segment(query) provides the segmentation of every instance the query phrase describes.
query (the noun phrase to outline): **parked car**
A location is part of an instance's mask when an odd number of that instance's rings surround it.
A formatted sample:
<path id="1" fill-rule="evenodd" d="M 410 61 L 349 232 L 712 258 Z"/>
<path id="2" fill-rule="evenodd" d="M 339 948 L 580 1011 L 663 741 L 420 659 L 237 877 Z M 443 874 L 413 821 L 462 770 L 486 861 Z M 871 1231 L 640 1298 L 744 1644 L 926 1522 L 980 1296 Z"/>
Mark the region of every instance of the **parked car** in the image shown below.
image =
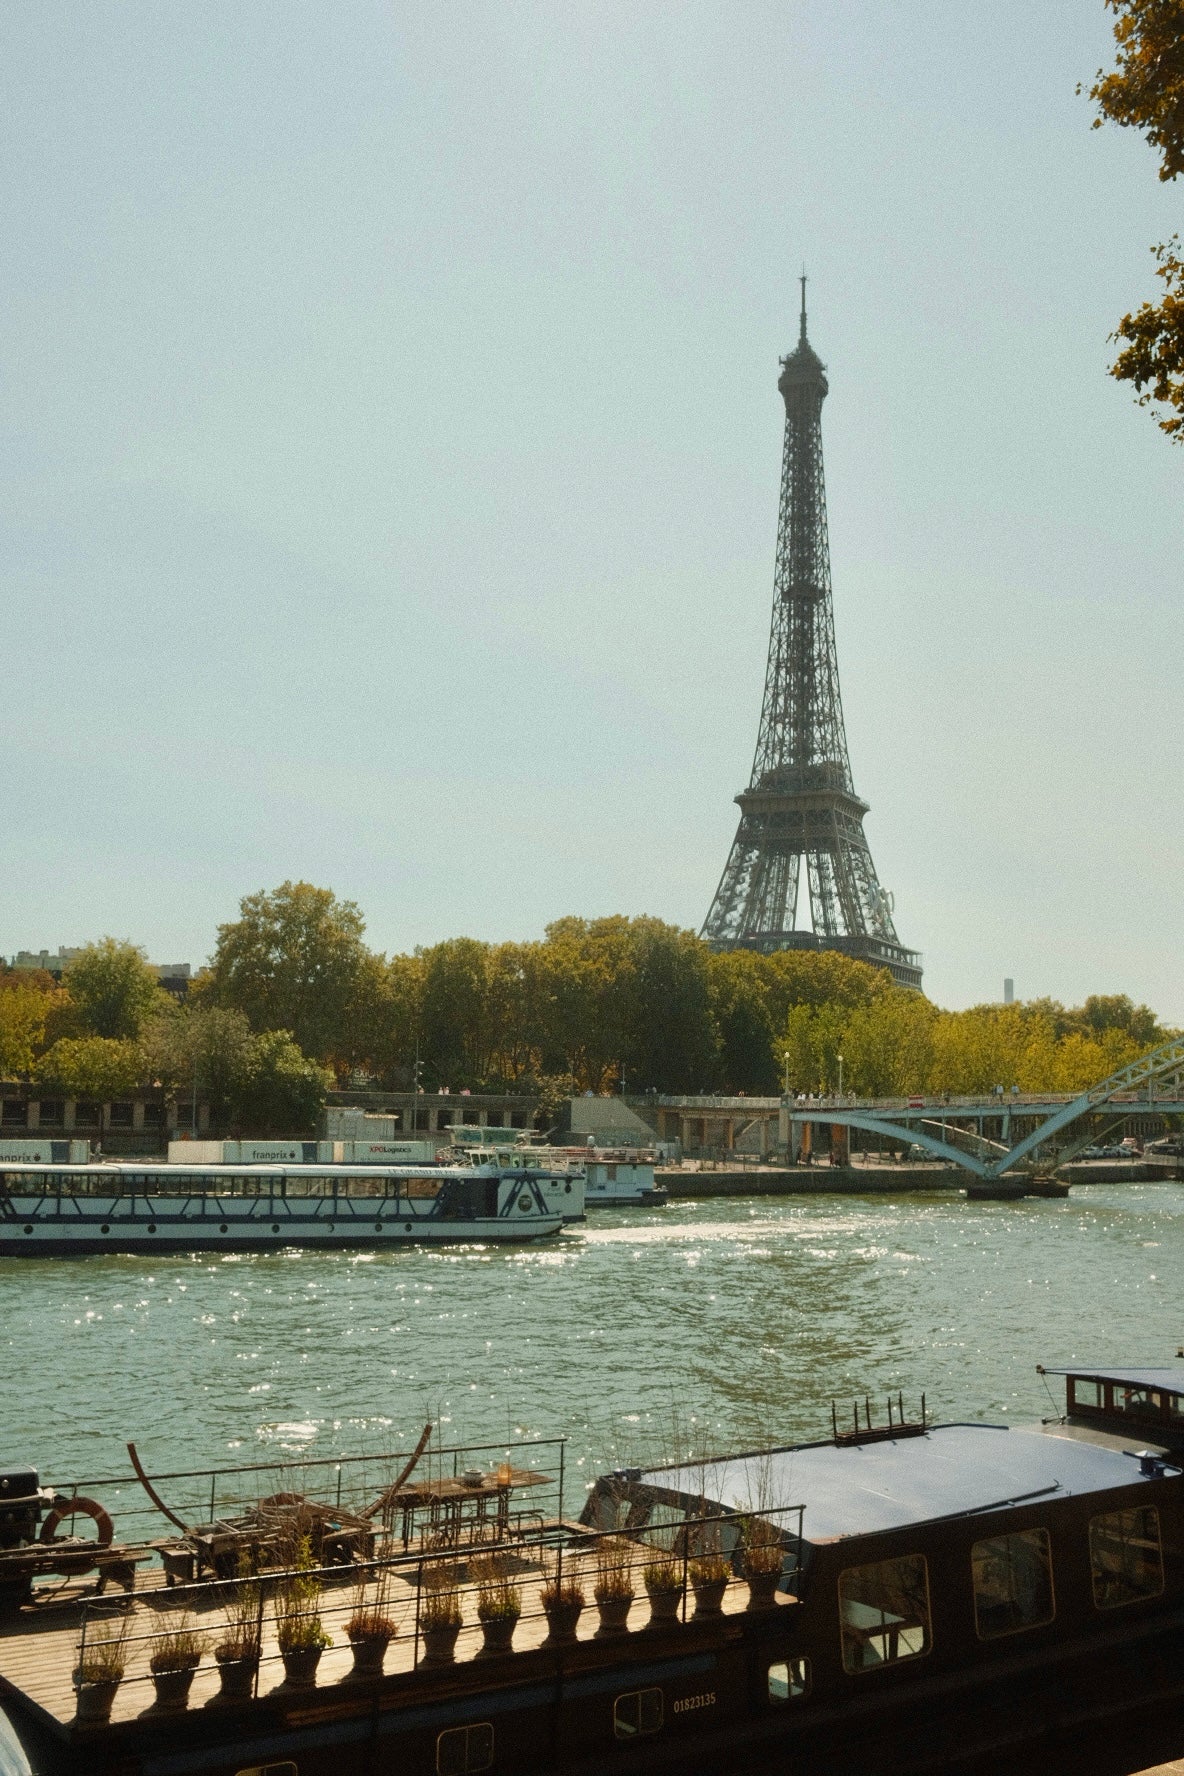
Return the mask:
<path id="1" fill-rule="evenodd" d="M 1184 1136 L 1178 1135 L 1169 1135 L 1147 1142 L 1144 1150 L 1146 1154 L 1179 1155 L 1184 1154 Z"/>

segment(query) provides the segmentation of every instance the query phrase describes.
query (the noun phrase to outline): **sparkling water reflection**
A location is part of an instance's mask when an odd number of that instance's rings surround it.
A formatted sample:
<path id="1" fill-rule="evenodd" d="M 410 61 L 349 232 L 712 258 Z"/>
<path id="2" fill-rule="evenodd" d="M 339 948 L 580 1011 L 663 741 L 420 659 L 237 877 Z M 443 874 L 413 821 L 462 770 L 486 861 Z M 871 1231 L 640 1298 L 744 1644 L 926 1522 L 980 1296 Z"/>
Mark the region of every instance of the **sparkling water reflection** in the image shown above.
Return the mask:
<path id="1" fill-rule="evenodd" d="M 665 1210 L 606 1213 L 547 1247 L 154 1260 L 138 1258 L 0 1262 L 0 1318 L 6 1350 L 3 1457 L 31 1461 L 55 1481 L 126 1471 L 125 1438 L 133 1438 L 156 1467 L 246 1462 L 284 1453 L 330 1455 L 408 1446 L 428 1416 L 440 1418 L 450 1436 L 475 1439 L 568 1434 L 573 1467 L 587 1474 L 695 1442 L 734 1446 L 826 1434 L 830 1401 L 902 1391 L 911 1406 L 925 1390 L 931 1411 L 943 1417 L 1033 1418 L 1051 1407 L 1033 1365 L 1082 1357 L 1170 1361 L 1184 1335 L 1177 1280 L 1184 1271 L 1184 1187 L 1147 1185 L 1082 1188 L 1068 1200 L 969 1205 L 962 1197 L 755 1199 L 676 1204 Z"/>

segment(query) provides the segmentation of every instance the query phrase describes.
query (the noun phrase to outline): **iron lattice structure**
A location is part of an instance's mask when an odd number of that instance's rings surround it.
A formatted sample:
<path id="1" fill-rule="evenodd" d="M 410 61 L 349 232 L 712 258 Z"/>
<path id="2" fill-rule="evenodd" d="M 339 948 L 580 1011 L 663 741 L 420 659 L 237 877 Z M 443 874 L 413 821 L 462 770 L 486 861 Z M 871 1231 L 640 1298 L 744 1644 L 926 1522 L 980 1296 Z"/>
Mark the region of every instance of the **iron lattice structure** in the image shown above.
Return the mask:
<path id="1" fill-rule="evenodd" d="M 921 986 L 920 956 L 902 947 L 894 928 L 892 898 L 879 884 L 862 825 L 868 806 L 853 791 L 836 660 L 820 413 L 829 387 L 823 365 L 807 340 L 804 278 L 797 350 L 783 360 L 778 386 L 786 411 L 773 610 L 763 704 L 750 784 L 738 797 L 741 822 L 701 935 L 717 948 L 832 949 L 889 968 L 900 985 Z M 797 926 L 803 858 L 810 925 Z"/>

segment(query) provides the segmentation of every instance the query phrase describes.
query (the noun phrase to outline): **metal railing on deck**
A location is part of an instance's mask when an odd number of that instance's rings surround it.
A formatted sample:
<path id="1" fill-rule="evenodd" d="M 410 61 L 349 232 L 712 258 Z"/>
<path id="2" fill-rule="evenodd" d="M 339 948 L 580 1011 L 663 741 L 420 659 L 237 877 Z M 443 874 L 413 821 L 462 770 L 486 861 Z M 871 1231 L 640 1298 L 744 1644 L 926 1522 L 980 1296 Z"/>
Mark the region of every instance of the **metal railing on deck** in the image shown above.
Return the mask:
<path id="1" fill-rule="evenodd" d="M 153 1654 L 179 1632 L 196 1636 L 199 1659 L 205 1661 L 221 1639 L 237 1630 L 240 1642 L 256 1649 L 249 1695 L 270 1690 L 284 1663 L 283 1639 L 339 1652 L 351 1644 L 350 1626 L 359 1616 L 388 1617 L 394 1628 L 391 1670 L 408 1673 L 441 1661 L 431 1642 L 433 1625 L 448 1616 L 463 1641 L 461 1660 L 490 1649 L 489 1621 L 513 1619 L 500 1651 L 537 1649 L 543 1623 L 555 1636 L 555 1621 L 543 1598 L 580 1600 L 584 1635 L 572 1624 L 548 1644 L 573 1646 L 590 1637 L 588 1626 L 607 1599 L 628 1600 L 625 1609 L 649 1595 L 654 1617 L 671 1625 L 721 1615 L 729 1592 L 740 1608 L 736 1587 L 746 1583 L 753 1548 L 762 1549 L 765 1572 L 779 1571 L 777 1588 L 788 1602 L 802 1581 L 803 1505 L 750 1511 L 708 1510 L 696 1516 L 664 1513 L 660 1521 L 615 1531 L 562 1522 L 519 1524 L 502 1538 L 389 1554 L 345 1566 L 293 1566 L 229 1579 L 196 1581 L 153 1593 L 84 1600 L 76 1669 L 83 1673 L 99 1647 L 115 1641 L 122 1655 L 123 1681 L 147 1697 Z M 668 1608 L 660 1613 L 652 1604 L 654 1590 L 665 1592 Z M 154 1625 L 140 1626 L 148 1608 L 157 1615 Z M 486 1647 L 474 1644 L 473 1629 L 484 1631 Z M 615 1632 L 625 1637 L 631 1626 L 618 1620 Z M 335 1681 L 358 1674 L 338 1669 Z"/>

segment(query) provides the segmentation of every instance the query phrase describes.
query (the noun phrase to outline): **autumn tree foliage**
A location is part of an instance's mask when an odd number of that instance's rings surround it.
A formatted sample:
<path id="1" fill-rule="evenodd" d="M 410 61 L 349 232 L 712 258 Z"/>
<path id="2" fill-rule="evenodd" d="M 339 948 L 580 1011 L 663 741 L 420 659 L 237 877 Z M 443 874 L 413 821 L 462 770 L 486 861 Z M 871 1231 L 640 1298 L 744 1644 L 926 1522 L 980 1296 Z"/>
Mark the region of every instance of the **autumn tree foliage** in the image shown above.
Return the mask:
<path id="1" fill-rule="evenodd" d="M 541 939 L 492 943 L 465 935 L 390 957 L 368 949 L 359 908 L 312 884 L 288 882 L 243 899 L 239 919 L 220 926 L 214 957 L 181 1006 L 157 989 L 140 950 L 108 940 L 86 948 L 60 988 L 47 976 L 0 969 L 0 1074 L 34 1079 L 66 1095 L 105 1100 L 146 1084 L 187 1099 L 195 1082 L 220 1126 L 253 1133 L 310 1130 L 334 1080 L 360 1086 L 519 1090 L 553 1110 L 562 1098 L 581 1092 L 768 1094 L 829 1091 L 842 1084 L 857 1095 L 988 1092 L 998 1085 L 1029 1091 L 1080 1091 L 1164 1038 L 1153 1012 L 1124 995 L 1093 995 L 1073 1009 L 1048 999 L 950 1012 L 895 984 L 889 973 L 833 951 L 715 952 L 693 932 L 650 917 L 563 917 L 548 926 Z"/>
<path id="2" fill-rule="evenodd" d="M 1184 169 L 1184 0 L 1105 0 L 1115 15 L 1114 34 L 1117 46 L 1117 65 L 1110 73 L 1100 69 L 1090 93 L 1100 112 L 1094 128 L 1106 121 L 1142 131 L 1159 158 L 1159 179 L 1173 182 Z M 1121 320 L 1113 338 L 1126 342 L 1111 368 L 1114 377 L 1133 383 L 1143 406 L 1155 401 L 1168 410 L 1157 423 L 1175 441 L 1184 441 L 1184 267 L 1178 235 L 1152 248 L 1163 287 L 1156 301 L 1149 300 Z"/>

